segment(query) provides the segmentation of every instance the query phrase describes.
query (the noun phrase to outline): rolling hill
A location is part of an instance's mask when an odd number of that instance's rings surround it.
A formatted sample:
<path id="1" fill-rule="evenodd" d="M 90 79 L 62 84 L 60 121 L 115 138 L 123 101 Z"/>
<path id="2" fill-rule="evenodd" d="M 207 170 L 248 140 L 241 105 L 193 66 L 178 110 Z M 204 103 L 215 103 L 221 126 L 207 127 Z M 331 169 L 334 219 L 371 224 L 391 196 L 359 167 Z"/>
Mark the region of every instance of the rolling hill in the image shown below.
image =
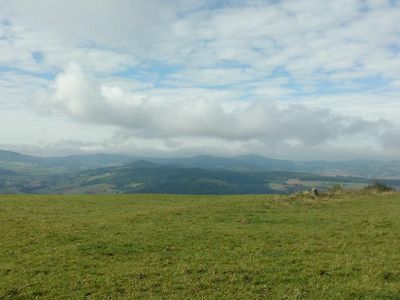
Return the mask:
<path id="1" fill-rule="evenodd" d="M 383 178 L 386 183 L 400 188 L 400 163 L 363 160 L 329 162 L 325 161 L 311 161 L 303 162 L 272 159 L 260 156 L 251 155 L 232 157 L 201 156 L 166 158 L 140 158 L 124 155 L 99 154 L 89 155 L 74 155 L 62 157 L 36 157 L 8 151 L 0 151 L 0 193 L 55 193 L 59 194 L 142 193 L 217 194 L 249 194 L 288 193 L 306 190 L 315 187 L 325 189 L 337 184 L 350 188 L 359 188 L 369 184 L 374 178 Z"/>
<path id="2" fill-rule="evenodd" d="M 400 179 L 400 161 L 353 160 L 343 161 L 300 161 L 282 160 L 274 159 L 256 155 L 246 155 L 231 157 L 222 157 L 203 155 L 188 157 L 174 157 L 170 158 L 150 157 L 139 157 L 117 154 L 96 154 L 74 155 L 59 157 L 39 157 L 31 156 L 9 151 L 0 150 L 0 168 L 15 171 L 23 172 L 74 173 L 84 170 L 103 167 L 122 165 L 127 163 L 144 160 L 158 164 L 182 167 L 209 169 L 253 172 L 254 171 L 269 171 L 302 172 L 331 176 L 352 176 L 370 178 Z"/>
<path id="3" fill-rule="evenodd" d="M 335 184 L 351 187 L 361 187 L 366 185 L 371 181 L 364 178 L 335 176 L 337 177 L 330 177 L 307 173 L 276 171 L 238 171 L 215 169 L 207 169 L 159 164 L 143 160 L 119 166 L 108 167 L 86 170 L 74 175 L 62 176 L 52 176 L 50 180 L 44 180 L 41 185 L 35 185 L 31 188 L 25 187 L 24 192 L 37 193 L 80 194 L 101 194 L 140 193 L 175 194 L 257 194 L 288 193 L 301 191 L 316 187 L 324 189 Z"/>
<path id="4" fill-rule="evenodd" d="M 108 166 L 114 166 L 134 161 L 136 158 L 126 155 L 105 154 L 99 153 L 100 154 L 77 155 L 54 157 L 39 157 L 22 154 L 15 152 L 0 150 L 0 168 L 16 171 L 23 173 L 72 173 L 87 169 Z"/>

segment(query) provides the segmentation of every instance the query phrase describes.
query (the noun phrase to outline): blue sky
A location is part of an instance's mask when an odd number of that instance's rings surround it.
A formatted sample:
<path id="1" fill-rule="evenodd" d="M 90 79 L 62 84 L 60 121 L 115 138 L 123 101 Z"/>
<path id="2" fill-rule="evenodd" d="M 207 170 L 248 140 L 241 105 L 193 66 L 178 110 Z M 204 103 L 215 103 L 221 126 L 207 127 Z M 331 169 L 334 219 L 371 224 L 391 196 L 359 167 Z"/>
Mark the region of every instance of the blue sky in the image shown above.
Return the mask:
<path id="1" fill-rule="evenodd" d="M 280 158 L 301 159 L 337 159 L 360 158 L 400 159 L 400 125 L 398 120 L 400 85 L 400 1 L 378 0 L 323 1 L 316 0 L 258 1 L 211 1 L 189 0 L 160 1 L 110 0 L 98 1 L 0 0 L 0 70 L 0 147 L 40 155 L 103 152 L 143 155 L 184 155 L 205 154 L 231 155 L 252 153 Z"/>

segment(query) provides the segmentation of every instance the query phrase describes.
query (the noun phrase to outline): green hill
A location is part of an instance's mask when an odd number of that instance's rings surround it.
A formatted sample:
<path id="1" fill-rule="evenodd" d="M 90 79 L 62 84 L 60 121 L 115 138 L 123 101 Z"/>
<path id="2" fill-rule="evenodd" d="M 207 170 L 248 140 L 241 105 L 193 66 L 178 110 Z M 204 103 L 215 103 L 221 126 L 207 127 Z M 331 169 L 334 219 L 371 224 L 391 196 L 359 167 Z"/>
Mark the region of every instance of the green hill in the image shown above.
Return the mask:
<path id="1" fill-rule="evenodd" d="M 37 157 L 25 155 L 14 152 L 0 150 L 0 168 L 31 174 L 67 174 L 76 173 L 84 170 L 105 167 L 121 165 L 141 160 L 163 165 L 167 165 L 176 167 L 197 168 L 215 170 L 245 171 L 250 172 L 260 172 L 273 171 L 309 173 L 327 176 L 347 176 L 373 178 L 400 179 L 400 161 L 351 160 L 347 161 L 299 161 L 281 160 L 255 155 L 245 155 L 233 157 L 221 157 L 206 155 L 187 157 L 160 158 L 154 157 L 135 157 L 127 155 L 111 154 L 98 154 L 76 155 L 53 157 Z"/>
<path id="2" fill-rule="evenodd" d="M 31 192 L 38 193 L 72 193 L 76 194 L 95 193 L 147 193 L 170 194 L 258 194 L 287 193 L 308 190 L 313 187 L 326 188 L 335 184 L 344 185 L 348 187 L 364 186 L 369 183 L 369 179 L 349 177 L 325 177 L 307 173 L 285 172 L 261 172 L 237 171 L 214 169 L 206 169 L 158 164 L 142 160 L 121 166 L 94 169 L 81 172 L 75 176 L 62 177 L 43 188 L 36 189 Z"/>
<path id="3" fill-rule="evenodd" d="M 117 195 L 111 196 L 0 196 L 0 299 L 269 299 L 398 299 L 400 288 L 399 258 L 400 230 L 398 219 L 400 212 L 400 194 L 360 194 L 333 195 L 316 199 L 312 197 L 250 196 Z"/>
<path id="4" fill-rule="evenodd" d="M 386 174 L 385 184 L 400 188 L 400 179 L 396 175 L 400 168 L 394 161 L 392 165 L 386 162 L 363 161 L 333 162 L 301 162 L 277 160 L 253 155 L 230 157 L 199 156 L 184 158 L 153 158 L 145 159 L 122 155 L 99 154 L 87 155 L 75 155 L 63 157 L 35 157 L 7 151 L 0 151 L 0 193 L 79 194 L 153 193 L 182 194 L 251 194 L 290 193 L 308 190 L 314 187 L 324 190 L 336 184 L 349 188 L 362 188 L 376 178 L 382 178 L 378 174 Z M 355 177 L 351 174 L 362 174 Z"/>

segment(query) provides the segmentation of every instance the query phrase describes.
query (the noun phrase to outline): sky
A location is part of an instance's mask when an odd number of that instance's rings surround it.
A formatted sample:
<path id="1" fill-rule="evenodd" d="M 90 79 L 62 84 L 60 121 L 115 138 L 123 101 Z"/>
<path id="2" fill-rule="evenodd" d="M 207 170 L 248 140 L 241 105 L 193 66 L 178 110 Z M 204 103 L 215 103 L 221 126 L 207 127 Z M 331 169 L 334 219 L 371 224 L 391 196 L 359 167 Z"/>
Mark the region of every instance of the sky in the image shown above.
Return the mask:
<path id="1" fill-rule="evenodd" d="M 396 0 L 202 0 L 57 0 L 0 0 L 0 148 L 41 156 L 86 153 L 118 153 L 147 156 L 184 156 L 206 154 L 225 156 L 255 154 L 284 159 L 305 160 L 337 160 L 363 158 L 387 160 L 400 159 L 400 1 Z"/>

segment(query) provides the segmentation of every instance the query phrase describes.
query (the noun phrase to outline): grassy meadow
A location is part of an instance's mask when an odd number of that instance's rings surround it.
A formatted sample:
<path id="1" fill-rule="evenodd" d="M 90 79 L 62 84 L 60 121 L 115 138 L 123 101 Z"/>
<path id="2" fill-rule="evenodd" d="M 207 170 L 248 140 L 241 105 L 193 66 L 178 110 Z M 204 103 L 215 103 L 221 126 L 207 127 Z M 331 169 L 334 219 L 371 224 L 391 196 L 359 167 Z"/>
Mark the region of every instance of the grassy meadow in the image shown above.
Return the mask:
<path id="1" fill-rule="evenodd" d="M 334 196 L 315 199 L 310 196 L 295 197 L 285 196 L 183 196 L 173 195 L 75 196 L 0 196 L 0 299 L 396 299 L 400 299 L 400 195 L 396 193 L 381 194 L 345 193 Z"/>

